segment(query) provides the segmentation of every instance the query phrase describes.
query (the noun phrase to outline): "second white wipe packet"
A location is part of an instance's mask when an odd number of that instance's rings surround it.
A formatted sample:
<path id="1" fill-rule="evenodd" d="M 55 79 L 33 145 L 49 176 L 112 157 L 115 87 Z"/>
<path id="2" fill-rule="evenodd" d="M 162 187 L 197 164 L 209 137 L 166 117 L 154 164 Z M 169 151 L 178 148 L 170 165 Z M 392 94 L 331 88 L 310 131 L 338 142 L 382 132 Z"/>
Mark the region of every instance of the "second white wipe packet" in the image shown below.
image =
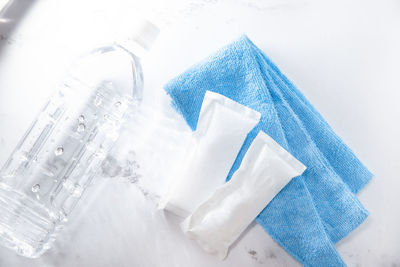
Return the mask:
<path id="1" fill-rule="evenodd" d="M 240 167 L 234 174 L 230 181 L 221 186 L 187 218 L 181 225 L 184 232 L 189 238 L 194 239 L 206 252 L 217 255 L 221 259 L 225 258 L 229 247 L 283 187 L 294 177 L 301 175 L 305 171 L 306 167 L 278 144 L 273 139 L 263 132 L 260 132 L 254 140 L 244 157 Z"/>
<path id="2" fill-rule="evenodd" d="M 236 102 L 222 95 L 210 91 L 206 91 L 200 113 L 196 130 L 193 134 L 190 146 L 184 160 L 178 167 L 177 172 L 173 175 L 171 184 L 167 193 L 162 200 L 160 207 L 170 211 L 180 216 L 185 217 L 189 215 L 221 185 L 225 183 L 225 180 L 244 141 L 247 135 L 258 122 L 260 118 L 260 113 Z"/>

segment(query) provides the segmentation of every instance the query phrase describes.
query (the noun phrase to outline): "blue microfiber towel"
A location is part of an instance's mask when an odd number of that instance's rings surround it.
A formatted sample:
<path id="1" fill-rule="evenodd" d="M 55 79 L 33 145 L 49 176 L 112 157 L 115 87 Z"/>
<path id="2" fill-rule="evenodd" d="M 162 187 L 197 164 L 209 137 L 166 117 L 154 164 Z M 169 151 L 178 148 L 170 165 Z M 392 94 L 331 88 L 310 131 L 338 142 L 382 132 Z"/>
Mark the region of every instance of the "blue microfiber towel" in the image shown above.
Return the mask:
<path id="1" fill-rule="evenodd" d="M 316 208 L 332 241 L 336 242 L 345 236 L 362 222 L 367 217 L 368 213 L 363 207 L 354 194 L 350 191 L 348 187 L 333 169 L 327 160 L 322 154 L 305 130 L 303 125 L 296 114 L 291 109 L 274 83 L 268 82 L 273 102 L 288 142 L 288 150 L 308 167 L 303 175 L 307 186 L 314 200 Z M 333 197 L 339 199 L 339 201 L 332 201 Z M 267 74 L 266 80 L 271 81 Z"/>
<path id="2" fill-rule="evenodd" d="M 306 164 L 310 170 L 291 181 L 260 214 L 257 220 L 279 244 L 298 260 L 307 266 L 344 266 L 332 243 L 345 236 L 365 219 L 368 214 L 349 189 L 356 192 L 368 181 L 371 175 L 348 148 L 339 139 L 323 119 L 301 94 L 279 71 L 245 36 L 237 41 L 223 49 L 206 61 L 196 65 L 183 74 L 166 85 L 165 89 L 171 96 L 176 109 L 181 113 L 191 127 L 195 127 L 205 90 L 212 90 L 259 111 L 263 115 L 259 124 L 249 135 L 233 167 L 230 175 L 237 169 L 245 152 L 258 131 L 262 129 Z M 362 170 L 361 175 L 351 176 L 353 169 L 339 163 L 350 159 L 356 170 Z M 317 129 L 314 134 L 309 134 L 309 127 L 325 128 L 325 130 Z M 326 133 L 323 139 L 316 133 Z M 326 153 L 333 150 L 337 152 L 332 155 Z M 297 111 L 301 108 L 305 115 Z M 313 119 L 308 124 L 309 117 Z M 324 148 L 330 146 L 338 148 Z"/>
<path id="3" fill-rule="evenodd" d="M 319 140 L 316 144 L 320 150 L 327 159 L 337 173 L 347 184 L 353 193 L 357 193 L 369 182 L 373 175 L 369 171 L 359 160 L 350 149 L 349 147 L 344 144 L 322 117 L 308 101 L 304 96 L 279 70 L 265 54 L 249 41 L 260 58 L 258 61 L 269 66 L 265 67 L 272 78 L 274 83 L 278 86 L 287 102 L 300 119 L 311 138 Z M 345 160 L 342 159 L 343 155 Z"/>
<path id="4" fill-rule="evenodd" d="M 316 204 L 317 209 L 321 217 L 325 223 L 326 229 L 333 241 L 336 242 L 340 240 L 356 227 L 367 217 L 368 213 L 355 196 L 349 189 L 349 184 L 344 184 L 340 182 L 342 180 L 338 173 L 345 173 L 344 180 L 346 182 L 350 180 L 350 187 L 358 191 L 373 175 L 364 167 L 347 146 L 342 142 L 327 146 L 326 140 L 339 139 L 331 130 L 323 132 L 320 130 L 324 135 L 316 135 L 312 136 L 307 133 L 321 127 L 317 124 L 313 124 L 312 118 L 317 118 L 317 116 L 306 116 L 312 114 L 304 109 L 298 108 L 298 99 L 292 97 L 287 101 L 293 90 L 287 90 L 286 85 L 274 77 L 274 73 L 269 66 L 273 65 L 271 61 L 267 64 L 262 64 L 266 57 L 259 49 L 252 45 L 256 52 L 259 56 L 258 61 L 266 80 L 276 108 L 286 134 L 295 135 L 286 139 L 290 141 L 289 148 L 295 156 L 308 166 L 312 166 L 303 174 L 309 178 L 305 180 L 313 197 L 319 200 Z M 339 145 L 347 149 L 345 153 L 341 152 L 339 156 L 339 160 L 334 158 L 329 152 L 335 151 L 331 148 Z M 313 184 L 320 183 L 325 179 L 326 184 L 331 183 L 329 187 L 325 187 L 328 191 L 322 192 Z M 332 203 L 331 200 L 332 195 L 341 196 L 342 201 Z M 337 164 L 343 159 L 342 154 L 346 154 L 346 161 L 342 164 Z M 332 208 L 336 210 L 337 217 L 333 217 L 331 213 Z M 355 208 L 353 214 L 348 208 L 349 205 Z M 290 107 L 297 107 L 298 115 Z M 354 169 L 361 170 L 354 175 Z M 359 216 L 358 220 L 354 220 L 353 216 Z M 348 164 L 353 162 L 354 168 Z M 326 157 L 327 155 L 331 160 L 330 162 Z M 350 221 L 345 217 L 350 216 Z M 347 168 L 347 172 L 342 171 Z M 325 148 L 329 148 L 328 152 Z M 306 172 L 312 172 L 312 174 Z"/>

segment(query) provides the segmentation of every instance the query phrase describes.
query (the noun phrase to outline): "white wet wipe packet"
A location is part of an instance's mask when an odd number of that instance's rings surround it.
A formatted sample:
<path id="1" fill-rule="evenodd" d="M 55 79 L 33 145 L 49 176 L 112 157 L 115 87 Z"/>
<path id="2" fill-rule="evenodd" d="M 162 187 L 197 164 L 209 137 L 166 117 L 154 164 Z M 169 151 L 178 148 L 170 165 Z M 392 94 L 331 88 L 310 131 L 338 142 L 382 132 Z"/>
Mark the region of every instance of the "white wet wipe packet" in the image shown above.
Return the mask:
<path id="1" fill-rule="evenodd" d="M 260 132 L 252 143 L 244 157 L 240 167 L 234 174 L 230 181 L 221 186 L 189 216 L 186 219 L 181 225 L 182 229 L 187 236 L 196 241 L 206 252 L 216 255 L 222 260 L 226 257 L 229 247 L 283 187 L 294 177 L 301 175 L 305 171 L 306 167 L 283 148 L 264 132 Z"/>
<path id="2" fill-rule="evenodd" d="M 180 216 L 185 217 L 190 214 L 216 190 L 219 186 L 223 184 L 247 135 L 254 127 L 258 122 L 260 118 L 260 113 L 236 102 L 222 95 L 210 91 L 206 91 L 199 117 L 196 131 L 193 134 L 190 146 L 183 160 L 172 177 L 168 192 L 163 198 L 160 207 L 170 211 Z"/>

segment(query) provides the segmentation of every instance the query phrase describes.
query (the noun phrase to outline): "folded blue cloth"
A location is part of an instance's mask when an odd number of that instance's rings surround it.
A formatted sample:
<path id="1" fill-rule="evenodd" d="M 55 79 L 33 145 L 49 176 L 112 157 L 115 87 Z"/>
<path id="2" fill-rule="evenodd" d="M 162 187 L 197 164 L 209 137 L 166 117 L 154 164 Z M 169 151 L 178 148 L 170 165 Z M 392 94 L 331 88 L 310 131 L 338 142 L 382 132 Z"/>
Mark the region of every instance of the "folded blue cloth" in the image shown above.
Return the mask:
<path id="1" fill-rule="evenodd" d="M 344 144 L 322 117 L 308 101 L 304 96 L 279 70 L 265 54 L 249 41 L 260 58 L 258 62 L 266 61 L 263 63 L 268 65 L 267 70 L 273 79 L 273 81 L 279 88 L 290 106 L 297 115 L 312 138 L 318 140 L 316 144 L 325 157 L 353 192 L 357 193 L 369 182 L 373 175 L 369 171 L 359 160 L 354 154 L 349 147 Z M 341 155 L 337 155 L 340 150 Z M 343 155 L 345 160 L 342 159 Z"/>
<path id="2" fill-rule="evenodd" d="M 174 106 L 183 116 L 191 128 L 195 129 L 205 91 L 210 90 L 224 95 L 240 103 L 259 111 L 262 115 L 260 122 L 248 136 L 237 158 L 227 179 L 236 171 L 247 149 L 259 130 L 263 130 L 304 163 L 309 168 L 302 176 L 294 178 L 270 203 L 260 214 L 257 220 L 279 244 L 283 246 L 292 256 L 307 266 L 340 266 L 345 265 L 332 244 L 345 236 L 362 222 L 368 214 L 352 192 L 357 192 L 372 177 L 368 171 L 333 131 L 299 91 L 284 77 L 270 60 L 244 36 L 203 62 L 196 65 L 166 85 L 165 89 L 172 98 Z"/>
<path id="3" fill-rule="evenodd" d="M 331 131 L 324 131 L 320 128 L 326 129 L 328 127 L 321 127 L 317 124 L 313 124 L 312 118 L 316 118 L 318 116 L 306 116 L 312 114 L 304 109 L 298 108 L 298 103 L 294 97 L 290 98 L 292 90 L 287 90 L 285 83 L 273 78 L 273 72 L 270 71 L 272 63 L 266 64 L 262 64 L 267 58 L 260 50 L 253 45 L 254 50 L 260 55 L 258 61 L 264 74 L 278 114 L 282 123 L 281 124 L 284 129 L 285 134 L 295 135 L 286 139 L 290 141 L 289 148 L 293 154 L 305 164 L 312 167 L 308 169 L 304 175 L 309 178 L 305 179 L 312 196 L 319 201 L 315 203 L 320 216 L 325 223 L 326 230 L 334 242 L 339 241 L 362 222 L 368 214 L 361 204 L 349 188 L 353 187 L 353 191 L 357 191 L 373 176 L 361 163 L 354 155 L 348 147 L 342 142 L 332 144 L 332 140 L 340 139 Z M 313 184 L 320 183 L 325 179 L 325 183 L 331 185 L 323 192 L 319 191 L 319 187 Z M 343 201 L 335 202 L 331 202 L 332 196 L 340 196 Z M 339 144 L 341 149 L 348 148 L 339 155 L 335 155 L 334 151 L 340 151 L 337 147 Z M 350 213 L 347 205 L 351 205 L 356 212 Z M 336 217 L 332 216 L 331 208 L 336 209 Z M 310 132 L 313 133 L 318 129 L 319 134 L 315 135 L 309 135 Z M 338 174 L 339 172 L 344 174 L 342 179 Z M 353 219 L 354 216 L 359 216 L 358 220 Z M 360 171 L 354 174 L 355 169 Z M 350 215 L 350 221 L 346 218 Z M 332 156 L 333 155 L 340 158 L 339 159 Z M 339 163 L 345 159 L 345 162 Z M 311 175 L 307 172 L 313 172 Z M 347 184 L 340 181 L 348 182 Z"/>

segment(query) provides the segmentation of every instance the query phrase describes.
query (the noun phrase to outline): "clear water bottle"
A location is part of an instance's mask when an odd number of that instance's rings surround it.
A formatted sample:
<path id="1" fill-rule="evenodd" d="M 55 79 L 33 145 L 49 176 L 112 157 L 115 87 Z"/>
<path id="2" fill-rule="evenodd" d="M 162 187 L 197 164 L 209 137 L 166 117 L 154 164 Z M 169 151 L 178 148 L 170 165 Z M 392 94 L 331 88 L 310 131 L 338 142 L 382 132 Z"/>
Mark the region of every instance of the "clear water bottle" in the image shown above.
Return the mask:
<path id="1" fill-rule="evenodd" d="M 2 168 L 0 174 L 0 243 L 24 256 L 34 258 L 38 257 L 49 248 L 87 187 L 100 169 L 101 163 L 119 136 L 120 129 L 130 111 L 141 101 L 143 82 L 141 65 L 136 51 L 147 50 L 156 36 L 159 29 L 147 22 L 142 24 L 138 31 L 129 39 L 96 49 L 85 56 L 73 66 L 67 77 L 36 118 Z"/>

